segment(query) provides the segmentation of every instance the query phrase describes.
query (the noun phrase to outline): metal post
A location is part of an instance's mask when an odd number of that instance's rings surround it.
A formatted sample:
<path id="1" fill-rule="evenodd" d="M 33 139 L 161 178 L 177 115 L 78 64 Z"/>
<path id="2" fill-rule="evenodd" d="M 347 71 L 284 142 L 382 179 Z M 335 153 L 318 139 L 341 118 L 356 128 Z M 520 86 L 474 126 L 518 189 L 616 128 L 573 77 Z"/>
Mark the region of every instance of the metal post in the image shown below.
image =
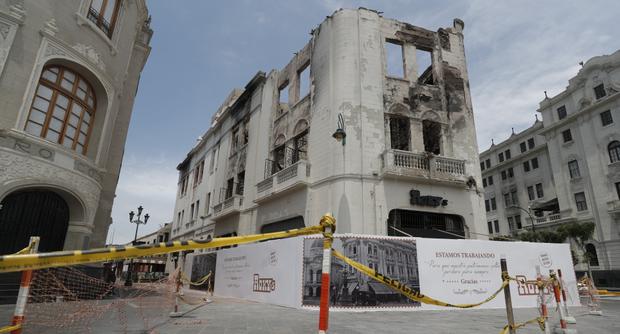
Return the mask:
<path id="1" fill-rule="evenodd" d="M 568 324 L 576 324 L 576 319 L 572 316 L 570 315 L 567 303 L 566 290 L 562 275 L 562 273 L 561 269 L 557 269 L 558 275 L 558 281 L 561 292 L 562 299 L 564 311 L 565 311 L 565 318 Z"/>
<path id="2" fill-rule="evenodd" d="M 548 311 L 544 294 L 544 289 L 543 278 L 540 270 L 540 266 L 537 265 L 536 268 L 537 277 L 538 299 L 540 307 L 540 314 L 543 319 L 544 330 L 545 334 L 550 334 L 550 329 L 547 322 L 548 316 Z"/>
<path id="3" fill-rule="evenodd" d="M 514 328 L 514 317 L 512 304 L 510 290 L 510 285 L 506 285 L 504 288 L 504 292 L 506 307 L 507 318 L 509 327 L 509 334 L 516 334 L 516 330 Z M 502 283 L 508 274 L 506 260 L 505 258 L 501 258 L 500 262 Z"/>
<path id="4" fill-rule="evenodd" d="M 22 274 L 21 282 L 17 300 L 16 303 L 12 323 L 13 326 L 18 325 L 20 326 L 18 329 L 11 331 L 11 334 L 21 334 L 22 330 L 21 325 L 23 324 L 24 320 L 24 312 L 27 301 L 28 300 L 30 284 L 32 280 L 32 270 L 24 270 Z M 37 253 L 40 239 L 37 235 L 33 237 L 30 237 L 30 249 L 29 253 L 32 254 Z"/>
<path id="5" fill-rule="evenodd" d="M 325 237 L 323 241 L 323 259 L 322 264 L 321 287 L 319 319 L 319 334 L 326 334 L 328 329 L 329 309 L 330 278 L 331 258 L 332 238 Z M 324 233 L 331 235 L 332 231 L 331 227 L 326 227 Z"/>

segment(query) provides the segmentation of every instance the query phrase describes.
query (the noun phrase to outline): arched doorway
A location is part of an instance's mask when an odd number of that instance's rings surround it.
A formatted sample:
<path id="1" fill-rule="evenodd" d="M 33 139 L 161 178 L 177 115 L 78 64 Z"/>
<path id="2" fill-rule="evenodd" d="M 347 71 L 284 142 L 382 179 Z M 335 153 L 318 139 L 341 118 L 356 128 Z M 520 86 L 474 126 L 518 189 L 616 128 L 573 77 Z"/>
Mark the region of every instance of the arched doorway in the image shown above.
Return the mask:
<path id="1" fill-rule="evenodd" d="M 63 249 L 69 223 L 69 207 L 64 199 L 56 193 L 48 190 L 30 189 L 15 192 L 10 194 L 2 200 L 0 211 L 0 254 L 8 254 L 13 253 L 23 248 L 28 244 L 30 236 L 40 236 L 39 252 L 57 251 Z"/>

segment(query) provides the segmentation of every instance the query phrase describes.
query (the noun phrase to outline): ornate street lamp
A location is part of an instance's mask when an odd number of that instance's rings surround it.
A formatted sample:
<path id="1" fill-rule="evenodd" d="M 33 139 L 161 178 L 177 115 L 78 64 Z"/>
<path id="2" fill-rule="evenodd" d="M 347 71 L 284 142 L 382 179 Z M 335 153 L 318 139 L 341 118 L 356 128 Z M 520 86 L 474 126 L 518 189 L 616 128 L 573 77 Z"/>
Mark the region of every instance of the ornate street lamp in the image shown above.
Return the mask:
<path id="1" fill-rule="evenodd" d="M 144 220 L 141 220 L 142 210 L 143 212 L 143 206 L 138 206 L 137 211 L 137 219 L 133 220 L 136 215 L 133 210 L 129 212 L 129 219 L 130 223 L 136 224 L 136 228 L 133 242 L 131 244 L 135 246 L 137 242 L 138 229 L 140 224 L 146 224 L 150 217 L 149 213 L 144 216 Z M 124 286 L 132 286 L 133 259 L 130 259 L 130 262 L 128 266 L 128 272 Z"/>

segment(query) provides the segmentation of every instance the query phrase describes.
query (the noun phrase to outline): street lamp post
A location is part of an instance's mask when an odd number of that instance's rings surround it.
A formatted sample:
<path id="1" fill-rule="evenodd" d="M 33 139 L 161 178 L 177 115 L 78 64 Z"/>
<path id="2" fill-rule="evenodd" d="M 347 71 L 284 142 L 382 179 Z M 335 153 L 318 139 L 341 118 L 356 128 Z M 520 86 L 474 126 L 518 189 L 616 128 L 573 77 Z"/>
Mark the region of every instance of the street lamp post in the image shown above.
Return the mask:
<path id="1" fill-rule="evenodd" d="M 144 207 L 140 206 L 137 209 L 137 219 L 133 220 L 136 215 L 133 210 L 129 212 L 129 219 L 130 223 L 136 224 L 136 228 L 133 242 L 131 244 L 135 246 L 137 242 L 138 229 L 140 224 L 146 224 L 150 217 L 148 213 L 144 216 L 144 220 L 141 220 L 142 211 Z M 126 280 L 124 286 L 132 286 L 133 259 L 130 259 L 130 262 L 128 266 L 128 270 Z"/>
<path id="2" fill-rule="evenodd" d="M 508 208 L 517 208 L 527 213 L 530 218 L 531 225 L 532 229 L 532 232 L 535 233 L 535 229 L 534 220 L 531 214 L 531 208 L 529 205 L 527 210 L 521 207 L 516 205 L 513 205 Z"/>

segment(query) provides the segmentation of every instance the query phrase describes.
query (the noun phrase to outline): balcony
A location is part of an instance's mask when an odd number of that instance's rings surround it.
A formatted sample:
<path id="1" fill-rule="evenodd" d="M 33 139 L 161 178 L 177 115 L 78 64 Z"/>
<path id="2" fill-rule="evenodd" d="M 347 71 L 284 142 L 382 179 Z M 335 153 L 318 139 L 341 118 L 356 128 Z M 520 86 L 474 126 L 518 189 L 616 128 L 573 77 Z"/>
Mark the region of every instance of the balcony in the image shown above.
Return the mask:
<path id="1" fill-rule="evenodd" d="M 277 197 L 282 194 L 298 188 L 307 186 L 310 173 L 310 166 L 306 160 L 299 160 L 289 166 L 282 169 L 272 174 L 271 171 L 274 171 L 272 161 L 267 159 L 266 166 L 265 179 L 257 184 L 257 196 L 255 202 L 257 203 Z"/>
<path id="2" fill-rule="evenodd" d="M 465 165 L 465 160 L 461 160 L 440 156 L 435 156 L 431 154 L 413 152 L 390 149 L 383 152 L 383 176 L 411 178 L 428 181 L 466 184 L 467 180 Z"/>
<path id="3" fill-rule="evenodd" d="M 559 213 L 550 213 L 543 216 L 539 217 L 534 216 L 534 227 L 540 227 L 553 226 L 555 225 L 569 222 L 576 219 L 570 215 L 570 211 L 565 213 L 561 212 Z M 531 228 L 531 219 L 527 216 L 526 222 L 522 228 Z"/>
<path id="4" fill-rule="evenodd" d="M 225 199 L 219 203 L 213 206 L 212 217 L 213 220 L 221 219 L 229 216 L 233 214 L 238 214 L 240 211 L 243 204 L 243 195 L 235 194 Z"/>

